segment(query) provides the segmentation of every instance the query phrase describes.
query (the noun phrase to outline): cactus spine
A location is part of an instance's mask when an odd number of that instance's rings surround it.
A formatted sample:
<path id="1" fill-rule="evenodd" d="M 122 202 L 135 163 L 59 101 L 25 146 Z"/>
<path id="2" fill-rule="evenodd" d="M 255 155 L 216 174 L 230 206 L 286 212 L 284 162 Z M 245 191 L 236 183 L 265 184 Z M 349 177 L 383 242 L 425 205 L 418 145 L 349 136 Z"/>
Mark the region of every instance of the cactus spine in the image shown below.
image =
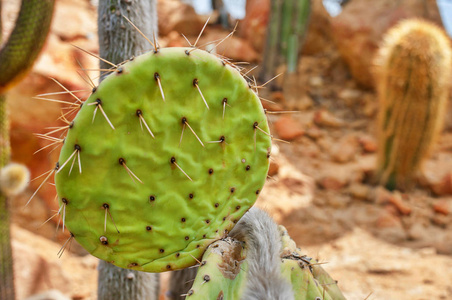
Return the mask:
<path id="1" fill-rule="evenodd" d="M 9 162 L 10 156 L 9 131 L 9 125 L 5 91 L 26 74 L 27 71 L 31 68 L 43 45 L 50 27 L 51 19 L 53 12 L 54 0 L 30 0 L 28 1 L 23 1 L 21 7 L 14 29 L 9 39 L 0 51 L 0 70 L 2 70 L 0 77 L 0 170 Z M 14 286 L 13 263 L 10 239 L 10 226 L 9 211 L 7 195 L 0 191 L 0 299 L 9 300 L 14 300 L 15 296 Z"/>
<path id="2" fill-rule="evenodd" d="M 388 32 L 385 37 L 376 59 L 376 73 L 377 87 L 380 105 L 378 121 L 379 137 L 379 145 L 377 165 L 377 179 L 380 184 L 390 189 L 405 189 L 412 186 L 417 172 L 419 171 L 429 151 L 439 135 L 443 123 L 446 103 L 449 91 L 451 66 L 451 52 L 449 39 L 441 29 L 426 21 L 414 19 L 402 21 Z"/>

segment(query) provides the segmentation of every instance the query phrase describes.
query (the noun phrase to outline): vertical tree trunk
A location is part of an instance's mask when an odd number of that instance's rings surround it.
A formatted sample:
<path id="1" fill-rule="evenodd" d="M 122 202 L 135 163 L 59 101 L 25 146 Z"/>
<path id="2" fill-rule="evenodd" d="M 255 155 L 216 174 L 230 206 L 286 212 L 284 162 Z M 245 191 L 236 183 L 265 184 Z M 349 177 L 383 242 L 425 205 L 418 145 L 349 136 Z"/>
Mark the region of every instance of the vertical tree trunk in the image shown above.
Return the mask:
<path id="1" fill-rule="evenodd" d="M 118 64 L 132 57 L 146 52 L 152 49 L 152 45 L 148 43 L 142 35 L 128 23 L 124 16 L 131 20 L 151 41 L 157 36 L 157 21 L 156 0 L 136 0 L 132 1 L 116 0 L 99 0 L 98 17 L 99 51 L 101 57 L 115 64 Z M 104 261 L 100 261 L 98 269 L 99 270 L 98 281 L 98 300 L 157 300 L 159 296 L 159 274 L 145 273 L 132 270 L 122 269 Z M 101 69 L 109 69 L 111 66 L 101 61 L 100 66 Z"/>

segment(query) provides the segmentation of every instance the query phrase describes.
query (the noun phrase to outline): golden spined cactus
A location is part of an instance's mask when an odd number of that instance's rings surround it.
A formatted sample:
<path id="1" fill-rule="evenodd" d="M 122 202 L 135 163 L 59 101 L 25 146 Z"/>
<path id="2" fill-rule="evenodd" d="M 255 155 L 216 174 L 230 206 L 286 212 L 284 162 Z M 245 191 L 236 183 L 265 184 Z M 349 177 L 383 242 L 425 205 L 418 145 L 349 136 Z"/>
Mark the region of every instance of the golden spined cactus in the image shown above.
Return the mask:
<path id="1" fill-rule="evenodd" d="M 376 84 L 379 98 L 378 141 L 377 179 L 379 183 L 389 189 L 406 189 L 412 186 L 415 178 L 421 167 L 423 161 L 440 133 L 443 123 L 451 78 L 451 51 L 449 39 L 442 29 L 426 21 L 418 19 L 403 20 L 387 32 L 375 61 L 376 69 Z"/>

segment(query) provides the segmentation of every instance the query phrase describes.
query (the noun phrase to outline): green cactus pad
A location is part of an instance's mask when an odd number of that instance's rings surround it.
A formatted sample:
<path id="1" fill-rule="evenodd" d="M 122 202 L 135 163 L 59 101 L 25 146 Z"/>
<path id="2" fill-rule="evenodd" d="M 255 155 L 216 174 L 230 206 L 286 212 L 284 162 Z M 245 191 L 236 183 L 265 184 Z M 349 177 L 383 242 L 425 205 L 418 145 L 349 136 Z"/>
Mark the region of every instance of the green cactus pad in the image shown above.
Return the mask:
<path id="1" fill-rule="evenodd" d="M 229 237 L 225 239 L 217 241 L 211 244 L 205 252 L 196 277 L 192 287 L 188 292 L 186 296 L 190 299 L 240 299 L 246 284 L 248 264 L 246 260 L 246 251 L 242 242 Z"/>
<path id="2" fill-rule="evenodd" d="M 59 200 L 63 208 L 65 224 L 77 241 L 93 255 L 121 267 L 152 272 L 180 269 L 194 264 L 210 243 L 226 235 L 240 218 L 255 202 L 264 184 L 268 170 L 271 141 L 265 113 L 256 94 L 236 68 L 213 54 L 192 48 L 163 48 L 143 55 L 123 64 L 102 81 L 83 105 L 70 127 L 59 160 L 59 167 L 55 179 Z"/>
<path id="3" fill-rule="evenodd" d="M 245 243 L 229 237 L 225 239 L 217 241 L 208 247 L 205 252 L 195 279 L 191 288 L 185 296 L 189 299 L 245 299 L 246 292 L 251 276 L 255 276 L 259 274 L 250 274 L 249 270 L 250 252 Z M 281 241 L 273 241 L 282 244 L 283 248 L 280 259 L 281 263 L 280 268 L 281 277 L 289 282 L 293 292 L 293 300 L 312 300 L 316 299 L 327 300 L 346 300 L 336 283 L 316 260 L 301 254 L 300 249 L 296 248 L 295 242 L 290 237 L 284 227 L 280 226 Z M 260 288 L 271 290 L 274 286 L 263 286 Z M 257 298 L 258 294 L 251 294 Z M 270 295 L 270 292 L 265 294 Z"/>
<path id="4" fill-rule="evenodd" d="M 300 249 L 296 247 L 296 245 L 289 235 L 285 227 L 279 224 L 279 231 L 281 236 L 282 248 L 282 259 L 281 270 L 282 276 L 291 282 L 294 294 L 296 300 L 308 300 L 312 299 L 333 300 L 345 300 L 345 298 L 337 285 L 337 283 L 322 267 L 315 259 L 303 255 Z"/>

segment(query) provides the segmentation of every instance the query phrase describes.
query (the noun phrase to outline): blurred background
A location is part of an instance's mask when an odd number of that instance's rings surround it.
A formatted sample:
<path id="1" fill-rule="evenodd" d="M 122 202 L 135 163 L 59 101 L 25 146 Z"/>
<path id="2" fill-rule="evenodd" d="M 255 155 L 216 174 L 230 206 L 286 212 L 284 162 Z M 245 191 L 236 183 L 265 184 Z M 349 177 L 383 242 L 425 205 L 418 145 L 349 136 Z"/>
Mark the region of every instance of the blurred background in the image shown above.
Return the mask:
<path id="1" fill-rule="evenodd" d="M 448 105 L 442 131 L 410 188 L 388 190 L 372 181 L 375 172 L 378 147 L 377 118 L 379 107 L 374 71 L 374 59 L 385 33 L 402 19 L 422 17 L 452 33 L 452 1 L 444 0 L 313 0 L 299 16 L 300 21 L 295 42 L 280 43 L 280 49 L 269 46 L 267 33 L 278 1 L 262 0 L 185 0 L 158 0 L 159 43 L 162 47 L 189 46 L 184 36 L 193 43 L 209 17 L 209 23 L 197 45 L 225 38 L 235 28 L 234 34 L 212 50 L 244 64 L 250 78 L 255 78 L 259 85 L 279 74 L 283 74 L 259 90 L 264 107 L 273 112 L 296 111 L 296 113 L 269 114 L 270 126 L 275 137 L 291 143 L 274 142 L 269 179 L 257 203 L 288 229 L 289 233 L 305 253 L 326 263 L 324 267 L 338 283 L 347 299 L 452 299 L 452 108 Z M 62 125 L 58 120 L 63 105 L 32 99 L 39 94 L 63 91 L 51 78 L 56 79 L 83 99 L 91 93 L 77 60 L 86 69 L 98 69 L 98 60 L 72 47 L 72 44 L 98 54 L 97 25 L 97 0 L 57 0 L 52 27 L 43 51 L 30 74 L 8 93 L 11 128 L 12 160 L 27 165 L 34 178 L 54 168 L 59 152 L 51 147 L 33 154 L 50 142 L 36 138 L 35 133 L 45 133 L 47 128 Z M 24 193 L 12 199 L 12 235 L 18 300 L 48 290 L 58 290 L 71 299 L 87 300 L 96 298 L 97 260 L 75 243 L 59 259 L 57 253 L 68 236 L 68 232 L 57 231 L 58 217 L 50 218 L 59 210 L 54 185 L 44 184 L 29 205 L 24 206 L 41 182 L 41 178 L 33 181 Z M 3 34 L 8 35 L 14 24 L 21 1 L 5 0 L 2 5 Z M 87 71 L 95 81 L 98 71 Z M 163 273 L 163 300 L 167 275 Z M 287 18 L 281 9 L 281 20 Z M 62 100 L 74 101 L 63 95 Z"/>

